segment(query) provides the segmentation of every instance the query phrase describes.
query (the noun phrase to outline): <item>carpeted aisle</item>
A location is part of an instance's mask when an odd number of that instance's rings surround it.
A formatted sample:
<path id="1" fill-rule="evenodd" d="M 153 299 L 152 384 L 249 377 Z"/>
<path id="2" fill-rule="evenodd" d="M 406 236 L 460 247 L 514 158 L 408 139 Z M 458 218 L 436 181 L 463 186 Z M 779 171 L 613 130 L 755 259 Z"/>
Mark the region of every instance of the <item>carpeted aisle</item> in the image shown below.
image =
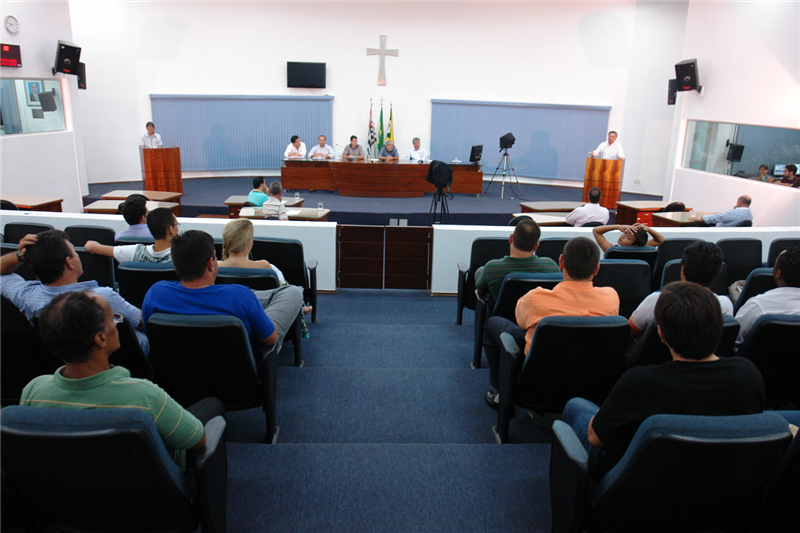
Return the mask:
<path id="1" fill-rule="evenodd" d="M 454 326 L 456 298 L 429 297 L 425 291 L 361 290 L 352 289 L 319 296 L 318 323 L 309 324 L 311 338 L 303 340 L 304 368 L 291 367 L 291 345 L 283 350 L 278 380 L 277 418 L 281 429 L 277 445 L 264 444 L 263 415 L 259 409 L 228 413 L 229 484 L 228 523 L 230 532 L 261 531 L 387 531 L 550 531 L 548 470 L 550 433 L 537 428 L 521 409 L 511 426 L 512 444 L 496 445 L 492 431 L 497 415 L 482 402 L 488 383 L 488 369 L 470 370 L 474 314 L 467 309 L 463 326 Z"/>

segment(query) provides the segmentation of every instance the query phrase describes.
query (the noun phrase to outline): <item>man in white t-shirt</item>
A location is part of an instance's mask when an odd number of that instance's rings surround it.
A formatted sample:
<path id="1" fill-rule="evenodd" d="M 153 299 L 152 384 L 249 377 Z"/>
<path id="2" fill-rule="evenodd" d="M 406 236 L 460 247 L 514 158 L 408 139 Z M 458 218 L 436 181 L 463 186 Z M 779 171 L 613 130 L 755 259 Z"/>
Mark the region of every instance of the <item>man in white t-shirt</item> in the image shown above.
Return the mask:
<path id="1" fill-rule="evenodd" d="M 756 296 L 748 299 L 736 313 L 736 317 L 741 326 L 737 344 L 741 343 L 759 318 L 766 314 L 783 314 L 800 315 L 800 247 L 790 247 L 783 251 L 778 257 L 773 268 L 773 276 L 778 287 Z"/>
<path id="2" fill-rule="evenodd" d="M 89 253 L 113 257 L 118 262 L 133 261 L 140 262 L 163 263 L 172 261 L 171 252 L 171 241 L 178 233 L 179 224 L 170 208 L 158 208 L 148 213 L 147 221 L 148 228 L 155 239 L 155 243 L 151 245 L 138 244 L 115 246 L 102 245 L 95 241 L 87 241 L 84 247 Z"/>
<path id="3" fill-rule="evenodd" d="M 720 272 L 724 259 L 721 249 L 714 243 L 703 241 L 696 241 L 685 248 L 681 261 L 681 281 L 686 281 L 696 283 L 710 290 L 710 286 L 715 276 Z M 661 291 L 656 291 L 644 299 L 631 316 L 629 320 L 631 327 L 631 338 L 635 338 L 642 334 L 653 319 L 655 307 Z M 733 316 L 733 305 L 728 296 L 720 295 L 715 295 L 719 301 L 721 310 L 724 315 Z"/>
<path id="4" fill-rule="evenodd" d="M 624 161 L 625 160 L 624 153 L 622 146 L 616 141 L 617 137 L 617 133 L 611 130 L 608 134 L 607 141 L 600 144 L 596 150 L 588 152 L 590 157 L 596 157 L 602 159 L 608 159 Z"/>
<path id="5" fill-rule="evenodd" d="M 607 224 L 609 217 L 609 213 L 608 209 L 599 205 L 601 197 L 601 190 L 595 186 L 589 191 L 588 195 L 589 203 L 577 208 L 568 214 L 565 220 L 569 224 L 573 226 L 579 227 L 591 222 L 598 222 L 602 225 Z"/>
<path id="6" fill-rule="evenodd" d="M 300 141 L 300 137 L 297 135 L 293 135 L 290 140 L 291 142 L 287 147 L 284 154 L 284 158 L 291 159 L 301 159 L 305 158 L 307 153 L 305 144 Z"/>

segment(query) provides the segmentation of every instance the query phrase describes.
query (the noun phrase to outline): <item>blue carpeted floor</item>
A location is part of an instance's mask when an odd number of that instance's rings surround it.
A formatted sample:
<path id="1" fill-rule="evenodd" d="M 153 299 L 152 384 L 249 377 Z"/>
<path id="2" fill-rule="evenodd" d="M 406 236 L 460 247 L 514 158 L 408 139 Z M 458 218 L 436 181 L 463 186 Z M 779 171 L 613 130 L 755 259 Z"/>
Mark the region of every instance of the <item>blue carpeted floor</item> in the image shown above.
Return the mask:
<path id="1" fill-rule="evenodd" d="M 230 532 L 273 531 L 405 531 L 550 531 L 548 468 L 551 434 L 536 427 L 522 409 L 511 425 L 512 444 L 496 445 L 492 431 L 497 415 L 483 403 L 483 394 L 488 387 L 488 369 L 469 369 L 473 334 L 473 312 L 466 310 L 463 326 L 454 326 L 456 298 L 429 297 L 425 291 L 349 290 L 319 296 L 317 323 L 309 324 L 311 338 L 303 340 L 304 367 L 281 366 L 279 370 L 277 414 L 280 431 L 278 445 L 264 444 L 264 415 L 257 409 L 228 413 L 229 479 L 228 524 Z M 282 365 L 290 365 L 290 345 L 281 354 Z"/>

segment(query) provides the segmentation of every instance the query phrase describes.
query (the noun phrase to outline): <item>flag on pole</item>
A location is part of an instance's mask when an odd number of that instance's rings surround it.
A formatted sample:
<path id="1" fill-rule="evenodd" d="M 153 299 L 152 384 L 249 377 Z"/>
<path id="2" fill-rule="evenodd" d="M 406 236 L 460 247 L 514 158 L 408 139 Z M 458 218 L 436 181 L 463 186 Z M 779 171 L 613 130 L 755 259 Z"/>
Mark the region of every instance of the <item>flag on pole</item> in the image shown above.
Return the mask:
<path id="1" fill-rule="evenodd" d="M 383 116 L 383 112 L 382 101 L 381 104 L 381 109 L 379 126 L 378 139 L 378 144 L 377 148 L 378 152 L 383 148 L 384 142 L 384 137 Z"/>
<path id="2" fill-rule="evenodd" d="M 390 102 L 390 113 L 387 130 L 387 140 L 392 140 L 390 141 L 394 142 L 393 118 L 393 114 L 392 105 Z"/>
<path id="3" fill-rule="evenodd" d="M 372 106 L 372 100 L 370 100 L 369 130 L 368 131 L 368 152 L 372 158 L 376 157 L 377 134 L 374 125 L 373 121 Z"/>

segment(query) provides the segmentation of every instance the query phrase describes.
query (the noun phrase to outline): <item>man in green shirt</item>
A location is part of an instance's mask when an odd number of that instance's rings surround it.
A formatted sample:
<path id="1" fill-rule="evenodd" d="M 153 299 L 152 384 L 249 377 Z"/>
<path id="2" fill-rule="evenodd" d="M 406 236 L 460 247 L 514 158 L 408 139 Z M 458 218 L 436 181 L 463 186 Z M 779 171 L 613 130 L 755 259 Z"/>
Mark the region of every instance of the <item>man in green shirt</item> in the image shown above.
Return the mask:
<path id="1" fill-rule="evenodd" d="M 123 320 L 122 315 L 114 313 L 105 297 L 88 291 L 72 291 L 57 296 L 43 310 L 39 317 L 40 331 L 46 347 L 66 364 L 51 375 L 42 375 L 32 380 L 23 390 L 19 405 L 35 407 L 70 409 L 127 408 L 143 410 L 151 416 L 158 432 L 176 463 L 185 470 L 185 449 L 204 447 L 206 440 L 203 423 L 218 415 L 224 415 L 224 408 L 218 399 L 206 399 L 185 410 L 162 389 L 148 380 L 131 378 L 128 369 L 109 365 L 109 356 L 120 347 L 116 325 Z"/>
<path id="2" fill-rule="evenodd" d="M 517 224 L 513 234 L 509 237 L 510 249 L 510 254 L 501 259 L 492 260 L 476 272 L 476 287 L 479 293 L 483 295 L 489 292 L 491 300 L 496 300 L 503 280 L 506 275 L 513 272 L 552 273 L 557 273 L 561 272 L 556 262 L 549 258 L 536 257 L 535 252 L 538 247 L 541 230 L 538 224 L 532 220 L 524 220 Z"/>

